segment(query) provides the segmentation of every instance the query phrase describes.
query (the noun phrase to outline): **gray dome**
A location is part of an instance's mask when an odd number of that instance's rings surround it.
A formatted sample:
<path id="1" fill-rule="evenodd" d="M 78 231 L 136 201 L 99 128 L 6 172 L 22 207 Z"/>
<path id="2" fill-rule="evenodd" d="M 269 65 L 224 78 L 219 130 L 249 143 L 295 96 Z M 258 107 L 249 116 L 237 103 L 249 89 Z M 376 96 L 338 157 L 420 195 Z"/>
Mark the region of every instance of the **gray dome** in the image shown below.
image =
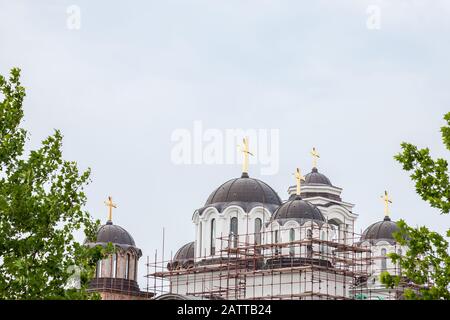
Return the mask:
<path id="1" fill-rule="evenodd" d="M 308 173 L 305 177 L 305 184 L 322 184 L 332 186 L 332 184 L 330 180 L 324 175 L 318 172 L 318 169 L 314 167 L 312 170 L 312 172 Z"/>
<path id="2" fill-rule="evenodd" d="M 383 221 L 376 222 L 368 227 L 363 233 L 361 237 L 361 241 L 367 240 L 372 242 L 380 240 L 385 240 L 391 243 L 395 242 L 393 235 L 393 233 L 398 231 L 399 227 L 397 226 L 396 222 L 392 221 L 387 215 Z"/>
<path id="3" fill-rule="evenodd" d="M 315 206 L 309 202 L 301 199 L 301 197 L 297 196 L 295 198 L 286 202 L 281 206 L 277 210 L 272 217 L 272 220 L 315 220 L 325 222 L 325 219 L 320 210 Z"/>
<path id="4" fill-rule="evenodd" d="M 181 247 L 176 253 L 173 259 L 175 261 L 191 260 L 194 259 L 194 242 L 189 242 Z"/>
<path id="5" fill-rule="evenodd" d="M 101 226 L 97 232 L 97 236 L 96 243 L 109 243 L 133 246 L 135 247 L 135 242 L 131 235 L 123 228 L 117 225 L 114 225 L 110 220 L 106 224 Z"/>
<path id="6" fill-rule="evenodd" d="M 278 195 L 269 185 L 262 181 L 257 179 L 251 178 L 248 175 L 244 174 L 239 178 L 235 178 L 226 182 L 217 188 L 209 197 L 205 204 L 205 207 L 213 204 L 234 202 L 255 203 L 272 204 L 277 206 L 281 205 L 281 200 Z"/>
<path id="7" fill-rule="evenodd" d="M 185 268 L 188 268 L 194 265 L 194 253 L 195 243 L 193 242 L 189 242 L 181 247 L 176 253 L 170 263 L 168 263 L 167 268 L 170 270 Z"/>

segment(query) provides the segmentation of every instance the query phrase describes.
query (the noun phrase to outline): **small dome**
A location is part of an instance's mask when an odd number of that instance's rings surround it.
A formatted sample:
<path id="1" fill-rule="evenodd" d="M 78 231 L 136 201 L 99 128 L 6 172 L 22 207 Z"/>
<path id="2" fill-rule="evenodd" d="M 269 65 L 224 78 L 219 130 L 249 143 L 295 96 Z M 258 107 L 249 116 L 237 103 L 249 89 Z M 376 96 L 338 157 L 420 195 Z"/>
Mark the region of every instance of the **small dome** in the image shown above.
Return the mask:
<path id="1" fill-rule="evenodd" d="M 332 186 L 332 184 L 330 180 L 323 174 L 319 173 L 317 168 L 313 167 L 312 172 L 308 173 L 305 177 L 305 184 L 320 184 Z"/>
<path id="2" fill-rule="evenodd" d="M 396 222 L 392 221 L 387 215 L 383 221 L 376 222 L 368 227 L 363 233 L 361 237 L 361 242 L 367 240 L 372 242 L 380 240 L 385 240 L 391 243 L 395 242 L 393 235 L 393 233 L 398 231 L 399 227 L 397 226 Z"/>
<path id="3" fill-rule="evenodd" d="M 181 247 L 176 253 L 173 259 L 175 262 L 175 260 L 178 261 L 190 260 L 194 259 L 194 242 L 189 242 Z"/>
<path id="4" fill-rule="evenodd" d="M 297 196 L 294 199 L 287 201 L 279 207 L 272 217 L 272 220 L 316 220 L 320 221 L 325 222 L 325 219 L 320 210 L 315 206 L 309 202 L 301 199 L 301 197 Z"/>
<path id="5" fill-rule="evenodd" d="M 170 263 L 168 263 L 167 268 L 170 270 L 185 268 L 189 268 L 189 267 L 193 266 L 194 260 L 194 251 L 195 243 L 193 242 L 189 242 L 181 247 L 176 253 Z"/>
<path id="6" fill-rule="evenodd" d="M 104 225 L 102 225 L 99 229 L 97 233 L 97 238 L 95 242 L 98 243 L 108 243 L 110 242 L 114 244 L 125 245 L 131 246 L 135 247 L 135 242 L 131 235 L 123 228 L 117 225 L 114 225 L 110 220 Z"/>
<path id="7" fill-rule="evenodd" d="M 269 185 L 262 181 L 257 179 L 251 178 L 246 174 L 244 174 L 239 178 L 233 179 L 226 182 L 217 188 L 209 197 L 205 204 L 205 207 L 214 204 L 220 203 L 237 202 L 254 203 L 273 204 L 278 206 L 281 205 L 281 200 L 278 195 Z"/>

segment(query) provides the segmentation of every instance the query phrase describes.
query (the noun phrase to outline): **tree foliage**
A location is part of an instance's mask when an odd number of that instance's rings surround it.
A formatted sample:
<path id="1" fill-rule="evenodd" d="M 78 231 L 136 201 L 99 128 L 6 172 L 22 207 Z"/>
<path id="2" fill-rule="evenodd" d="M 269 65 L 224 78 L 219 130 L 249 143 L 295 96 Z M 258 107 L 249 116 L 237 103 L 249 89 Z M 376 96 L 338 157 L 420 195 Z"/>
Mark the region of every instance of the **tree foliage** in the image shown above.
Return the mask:
<path id="1" fill-rule="evenodd" d="M 86 292 L 88 282 L 92 278 L 96 263 L 103 254 L 103 248 L 88 248 L 75 241 L 73 232 L 82 228 L 89 239 L 93 239 L 98 226 L 98 221 L 94 222 L 83 208 L 86 202 L 84 188 L 89 182 L 90 171 L 80 172 L 75 161 L 65 161 L 62 156 L 62 134 L 57 130 L 44 140 L 38 149 L 25 154 L 25 144 L 28 138 L 28 132 L 20 126 L 24 115 L 22 106 L 25 96 L 25 89 L 20 84 L 20 69 L 12 69 L 8 79 L 0 75 L 0 266 L 0 299 L 77 299 L 98 298 L 98 295 Z M 68 284 L 79 279 L 79 288 L 69 288 Z"/>
<path id="2" fill-rule="evenodd" d="M 428 202 L 431 206 L 440 210 L 444 214 L 448 214 L 450 210 L 450 188 L 448 170 L 448 164 L 447 160 L 440 158 L 434 160 L 430 155 L 430 151 L 428 148 L 420 149 L 414 145 L 404 142 L 402 145 L 402 152 L 395 156 L 395 159 L 403 165 L 403 169 L 407 171 L 412 171 L 410 177 L 415 182 L 416 192 L 420 195 L 423 200 Z M 448 150 L 450 150 L 450 112 L 445 115 L 444 119 L 447 121 L 447 125 L 441 128 L 443 140 Z"/>
<path id="3" fill-rule="evenodd" d="M 401 276 L 393 276 L 386 272 L 381 275 L 381 280 L 388 288 L 406 284 L 410 281 L 419 286 L 414 289 L 406 289 L 404 295 L 406 299 L 419 299 L 423 300 L 440 299 L 450 299 L 450 269 L 449 244 L 445 237 L 424 227 L 413 228 L 407 225 L 405 221 L 401 220 L 398 223 L 400 230 L 394 234 L 397 243 L 408 247 L 406 254 L 401 256 L 395 253 L 388 255 L 394 263 L 399 263 L 402 272 Z M 415 183 L 416 191 L 422 199 L 428 202 L 431 206 L 440 210 L 441 214 L 448 214 L 450 210 L 450 189 L 447 160 L 441 158 L 434 160 L 431 156 L 428 148 L 420 149 L 409 143 L 402 143 L 402 152 L 395 156 L 396 160 L 402 164 L 404 170 L 412 172 L 410 176 Z M 443 116 L 447 124 L 441 128 L 444 145 L 450 150 L 450 112 Z M 446 235 L 450 238 L 450 229 Z"/>

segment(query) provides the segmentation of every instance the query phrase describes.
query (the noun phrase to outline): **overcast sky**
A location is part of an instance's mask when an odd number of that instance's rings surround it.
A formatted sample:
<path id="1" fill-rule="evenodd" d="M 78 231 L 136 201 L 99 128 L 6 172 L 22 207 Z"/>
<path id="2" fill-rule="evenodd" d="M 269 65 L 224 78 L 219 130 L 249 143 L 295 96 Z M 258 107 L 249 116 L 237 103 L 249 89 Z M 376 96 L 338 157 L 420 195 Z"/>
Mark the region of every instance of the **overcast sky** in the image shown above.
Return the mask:
<path id="1" fill-rule="evenodd" d="M 279 169 L 276 175 L 261 175 L 258 164 L 250 166 L 250 175 L 268 182 L 285 200 L 295 167 L 311 168 L 310 149 L 315 145 L 321 154 L 319 170 L 327 175 L 333 184 L 343 188 L 342 199 L 355 204 L 358 231 L 383 217 L 382 193 L 386 188 L 393 197 L 392 216 L 394 220 L 402 218 L 413 225 L 425 225 L 442 233 L 450 226 L 450 216 L 442 216 L 417 196 L 408 175 L 393 158 L 403 141 L 430 147 L 433 156 L 449 159 L 449 154 L 442 144 L 439 130 L 444 113 L 450 110 L 450 2 L 446 0 L 386 1 L 343 0 L 339 1 L 234 0 L 124 1 L 18 1 L 0 0 L 0 74 L 6 75 L 13 66 L 22 68 L 22 84 L 27 88 L 24 125 L 31 134 L 30 147 L 35 147 L 56 127 L 64 133 L 64 158 L 78 161 L 80 168 L 92 168 L 92 181 L 87 190 L 89 211 L 96 218 L 106 221 L 108 211 L 103 202 L 110 194 L 118 206 L 113 215 L 113 222 L 127 228 L 144 254 L 140 264 L 139 282 L 144 288 L 144 259 L 161 250 L 163 226 L 166 233 L 166 258 L 185 243 L 194 240 L 194 229 L 191 220 L 194 210 L 202 206 L 212 191 L 227 180 L 240 175 L 241 165 L 176 165 L 171 161 L 172 133 L 178 129 L 193 130 L 194 121 L 199 120 L 205 129 L 279 129 Z M 67 9 L 73 4 L 80 8 L 80 29 L 69 29 Z M 379 7 L 379 29 L 367 28 L 369 4 Z"/>

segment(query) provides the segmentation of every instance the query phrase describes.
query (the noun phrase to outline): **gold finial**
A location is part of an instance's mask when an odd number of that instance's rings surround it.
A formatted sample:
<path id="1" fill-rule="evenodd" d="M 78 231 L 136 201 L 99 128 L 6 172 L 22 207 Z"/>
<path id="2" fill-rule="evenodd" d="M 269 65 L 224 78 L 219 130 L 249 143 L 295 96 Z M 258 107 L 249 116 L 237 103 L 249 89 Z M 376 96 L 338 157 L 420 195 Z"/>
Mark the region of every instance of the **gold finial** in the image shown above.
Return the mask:
<path id="1" fill-rule="evenodd" d="M 240 146 L 240 150 L 243 154 L 243 160 L 242 173 L 244 174 L 248 174 L 249 162 L 249 155 L 253 155 L 249 150 L 249 148 L 248 137 L 244 137 L 246 138 L 243 138 L 243 144 L 244 145 Z"/>
<path id="2" fill-rule="evenodd" d="M 383 196 L 381 196 L 382 199 L 385 205 L 384 210 L 385 216 L 388 217 L 389 217 L 389 204 L 392 203 L 392 200 L 389 198 L 388 193 L 389 192 L 385 191 Z"/>
<path id="3" fill-rule="evenodd" d="M 295 176 L 296 180 L 296 195 L 298 195 L 299 197 L 301 190 L 301 183 L 302 179 L 304 182 L 305 177 L 303 175 L 302 177 L 301 170 L 299 168 L 296 168 Z"/>
<path id="4" fill-rule="evenodd" d="M 317 161 L 319 157 L 320 159 L 320 156 L 316 150 L 316 149 L 314 146 L 312 150 L 311 152 L 312 153 L 310 153 L 313 158 L 313 168 L 317 168 Z"/>
<path id="5" fill-rule="evenodd" d="M 115 205 L 112 201 L 112 197 L 110 196 L 109 196 L 107 201 L 104 202 L 107 207 L 109 208 L 108 217 L 108 221 L 112 221 L 112 208 L 117 208 L 116 203 Z"/>

